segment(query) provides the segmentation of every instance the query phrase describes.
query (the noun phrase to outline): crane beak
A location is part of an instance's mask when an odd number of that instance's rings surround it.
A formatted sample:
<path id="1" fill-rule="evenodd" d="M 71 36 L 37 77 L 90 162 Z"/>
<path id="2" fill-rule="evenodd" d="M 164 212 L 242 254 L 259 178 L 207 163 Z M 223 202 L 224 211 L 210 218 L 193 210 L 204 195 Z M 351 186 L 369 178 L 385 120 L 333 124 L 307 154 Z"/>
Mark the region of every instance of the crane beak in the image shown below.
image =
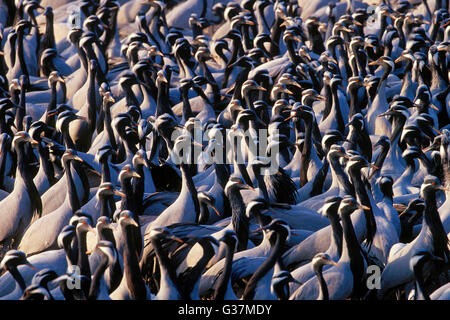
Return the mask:
<path id="1" fill-rule="evenodd" d="M 440 131 L 433 126 L 432 129 L 433 127 L 433 131 L 434 129 L 440 136 L 442 134 L 441 131 Z"/>
<path id="2" fill-rule="evenodd" d="M 341 28 L 341 30 L 346 32 L 351 33 L 354 31 L 346 27 L 342 27 L 344 28 Z"/>
<path id="3" fill-rule="evenodd" d="M 114 190 L 114 195 L 116 195 L 122 197 L 126 197 L 125 193 L 122 192 L 118 190 Z"/>
<path id="4" fill-rule="evenodd" d="M 331 260 L 326 259 L 328 260 L 326 260 L 327 264 L 328 264 L 338 267 L 339 267 L 339 264 Z"/>
<path id="5" fill-rule="evenodd" d="M 315 98 L 318 100 L 323 101 L 327 101 L 327 98 L 321 95 L 315 95 Z"/>
<path id="6" fill-rule="evenodd" d="M 141 178 L 141 174 L 140 176 L 137 172 L 133 172 L 132 175 L 132 177 L 139 178 Z"/>
<path id="7" fill-rule="evenodd" d="M 220 218 L 221 214 L 217 209 L 215 206 L 211 205 L 209 205 L 213 210 Z"/>
<path id="8" fill-rule="evenodd" d="M 292 83 L 288 83 L 295 86 L 299 88 L 302 88 L 300 84 L 294 81 L 290 82 Z"/>
<path id="9" fill-rule="evenodd" d="M 107 101 L 114 103 L 117 101 L 109 94 L 107 95 L 106 96 Z"/>
<path id="10" fill-rule="evenodd" d="M 296 114 L 292 115 L 291 115 L 284 120 L 284 121 L 288 121 L 296 116 Z"/>
<path id="11" fill-rule="evenodd" d="M 243 185 L 243 188 L 246 189 L 253 191 L 255 191 L 255 188 L 252 187 L 248 185 Z"/>
<path id="12" fill-rule="evenodd" d="M 358 208 L 361 209 L 365 210 L 369 210 L 371 209 L 367 206 L 363 205 L 359 205 Z"/>
<path id="13" fill-rule="evenodd" d="M 202 147 L 203 149 L 203 144 L 199 143 L 200 142 L 193 141 L 192 144 L 196 146 Z"/>
<path id="14" fill-rule="evenodd" d="M 338 65 L 338 64 L 337 60 L 330 56 L 328 58 L 329 62 L 330 61 L 337 65 Z"/>
<path id="15" fill-rule="evenodd" d="M 258 90 L 263 91 L 267 91 L 267 89 L 261 86 L 256 86 L 255 89 Z"/>
<path id="16" fill-rule="evenodd" d="M 39 269 L 35 267 L 35 266 L 28 262 L 29 263 L 26 263 L 24 264 L 33 270 L 36 271 L 40 270 Z"/>
<path id="17" fill-rule="evenodd" d="M 429 146 L 423 149 L 422 150 L 423 153 L 425 153 L 429 151 L 434 147 L 431 146 Z"/>
<path id="18" fill-rule="evenodd" d="M 438 111 L 440 111 L 439 108 L 437 108 L 434 104 L 430 104 L 430 107 Z"/>
<path id="19" fill-rule="evenodd" d="M 169 237 L 171 238 L 169 239 L 171 239 L 180 243 L 184 243 L 186 242 L 181 239 L 173 235 Z"/>

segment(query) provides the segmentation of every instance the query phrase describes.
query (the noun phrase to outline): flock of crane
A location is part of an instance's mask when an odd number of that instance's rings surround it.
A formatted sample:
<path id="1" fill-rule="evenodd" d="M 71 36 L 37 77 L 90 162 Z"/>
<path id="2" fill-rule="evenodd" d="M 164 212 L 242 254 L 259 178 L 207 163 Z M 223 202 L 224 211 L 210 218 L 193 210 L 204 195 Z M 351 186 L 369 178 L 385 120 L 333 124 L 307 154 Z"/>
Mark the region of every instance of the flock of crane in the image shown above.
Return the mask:
<path id="1" fill-rule="evenodd" d="M 450 300 L 450 17 L 449 0 L 274 0 L 217 1 L 213 0 L 0 0 L 0 300 L 25 300 L 342 300 L 347 299 Z"/>

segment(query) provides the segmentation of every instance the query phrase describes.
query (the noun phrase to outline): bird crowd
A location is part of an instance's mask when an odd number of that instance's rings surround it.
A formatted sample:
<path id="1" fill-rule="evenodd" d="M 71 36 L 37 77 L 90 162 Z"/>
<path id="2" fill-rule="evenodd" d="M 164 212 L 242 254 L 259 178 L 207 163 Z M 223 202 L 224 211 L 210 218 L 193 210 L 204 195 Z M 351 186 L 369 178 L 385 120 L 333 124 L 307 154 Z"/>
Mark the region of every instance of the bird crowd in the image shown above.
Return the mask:
<path id="1" fill-rule="evenodd" d="M 9 300 L 332 300 L 450 300 L 450 17 L 448 0 L 333 1 L 323 0 L 186 0 L 0 0 L 0 299 Z"/>

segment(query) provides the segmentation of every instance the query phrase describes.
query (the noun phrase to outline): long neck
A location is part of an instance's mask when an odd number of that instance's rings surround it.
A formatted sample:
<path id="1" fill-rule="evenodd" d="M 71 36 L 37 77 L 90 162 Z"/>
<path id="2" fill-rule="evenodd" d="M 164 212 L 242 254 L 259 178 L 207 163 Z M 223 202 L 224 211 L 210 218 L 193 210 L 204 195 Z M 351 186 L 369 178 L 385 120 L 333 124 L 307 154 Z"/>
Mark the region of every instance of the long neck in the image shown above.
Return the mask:
<path id="1" fill-rule="evenodd" d="M 333 103 L 334 111 L 338 127 L 337 129 L 343 134 L 345 133 L 345 126 L 341 111 L 339 98 L 338 95 L 338 90 L 336 87 L 336 90 L 332 90 Z"/>
<path id="2" fill-rule="evenodd" d="M 411 60 L 408 59 L 406 63 L 404 76 L 403 77 L 401 92 L 401 94 L 405 95 L 406 92 L 409 87 L 412 86 L 412 82 L 411 73 L 413 64 Z"/>
<path id="3" fill-rule="evenodd" d="M 337 251 L 340 256 L 342 253 L 343 233 L 343 229 L 340 223 L 338 218 L 337 213 L 330 213 L 327 215 L 329 219 L 332 231 L 332 234 L 330 246 L 331 247 L 333 246 L 337 248 Z"/>
<path id="4" fill-rule="evenodd" d="M 81 206 L 78 196 L 77 189 L 72 175 L 70 163 L 71 162 L 67 161 L 62 163 L 64 167 L 67 180 L 67 185 L 68 183 L 67 189 L 69 200 L 69 202 L 72 212 L 74 212 L 80 208 Z"/>
<path id="5" fill-rule="evenodd" d="M 113 129 L 111 124 L 112 122 L 112 118 L 109 103 L 104 102 L 103 106 L 104 116 L 104 127 L 108 136 L 108 139 L 111 146 L 116 152 L 118 148 Z"/>
<path id="6" fill-rule="evenodd" d="M 38 150 L 40 161 L 40 168 L 42 168 L 47 178 L 50 185 L 54 185 L 57 181 L 55 177 L 54 168 L 52 164 L 50 163 L 49 154 L 49 150 L 42 145 L 39 141 Z"/>
<path id="7" fill-rule="evenodd" d="M 76 149 L 76 147 L 71 137 L 70 138 L 69 129 L 69 124 L 67 123 L 62 129 L 62 134 L 65 145 L 67 149 Z"/>
<path id="8" fill-rule="evenodd" d="M 234 253 L 234 248 L 227 244 L 226 247 L 225 264 L 224 269 L 218 280 L 216 290 L 215 288 L 214 296 L 214 300 L 221 301 L 225 299 L 225 295 L 228 288 L 228 282 L 229 284 L 232 269 L 232 265 Z"/>
<path id="9" fill-rule="evenodd" d="M 192 200 L 194 204 L 196 215 L 198 215 L 200 211 L 200 208 L 198 200 L 198 196 L 196 188 L 193 180 L 189 170 L 189 166 L 186 164 L 181 164 L 182 180 L 182 188 L 181 192 L 188 192 L 192 198 Z"/>
<path id="10" fill-rule="evenodd" d="M 320 33 L 317 27 L 313 27 L 308 30 L 309 32 L 310 37 L 309 38 L 312 45 L 311 47 L 312 51 L 319 55 L 323 52 L 325 51 L 324 42 Z"/>
<path id="11" fill-rule="evenodd" d="M 390 138 L 392 148 L 393 147 L 397 147 L 401 132 L 405 123 L 405 119 L 402 117 L 395 117 L 393 122 L 393 126 L 392 131 Z"/>
<path id="12" fill-rule="evenodd" d="M 353 86 L 350 91 L 350 97 L 349 120 L 354 115 L 361 112 L 360 103 L 360 101 L 358 101 L 358 95 L 359 87 L 355 86 Z"/>
<path id="13" fill-rule="evenodd" d="M 108 266 L 108 258 L 106 255 L 102 254 L 102 258 L 93 275 L 90 287 L 88 298 L 88 300 L 96 300 L 98 296 L 100 288 L 101 281 L 104 273 Z"/>
<path id="14" fill-rule="evenodd" d="M 294 40 L 287 40 L 286 42 L 286 46 L 290 60 L 293 64 L 297 64 L 300 63 L 300 62 L 296 53 L 295 54 Z"/>
<path id="15" fill-rule="evenodd" d="M 323 271 L 323 265 L 321 265 L 314 269 L 314 270 L 319 282 L 319 287 L 320 291 L 319 292 L 319 298 L 318 296 L 317 300 L 329 300 L 329 295 L 327 285 L 325 280 L 323 276 L 322 269 Z"/>
<path id="16" fill-rule="evenodd" d="M 139 265 L 139 259 L 133 234 L 134 235 L 133 229 L 132 231 L 133 226 L 127 226 L 121 230 L 123 230 L 125 235 L 124 251 L 123 255 L 124 263 L 124 271 L 128 288 L 132 298 L 135 300 L 145 300 L 147 296 L 146 286 L 142 278 L 141 271 Z"/>
<path id="17" fill-rule="evenodd" d="M 419 261 L 414 267 L 413 269 L 415 278 L 416 279 L 414 284 L 415 286 L 416 291 L 415 298 L 417 300 L 430 300 L 430 298 L 428 294 L 423 290 L 425 287 L 423 271 L 423 267 L 424 267 L 421 261 Z"/>
<path id="18" fill-rule="evenodd" d="M 331 111 L 332 107 L 332 102 L 333 100 L 331 88 L 329 84 L 325 84 L 325 95 L 326 99 L 325 104 L 325 108 L 323 114 L 323 120 L 327 118 Z"/>
<path id="19" fill-rule="evenodd" d="M 42 203 L 41 198 L 37 190 L 32 178 L 30 170 L 28 167 L 27 160 L 25 156 L 25 147 L 23 143 L 19 143 L 16 148 L 17 160 L 17 171 L 19 175 L 16 176 L 16 180 L 20 176 L 25 184 L 28 195 L 30 198 L 30 202 L 36 216 L 40 216 L 42 211 Z"/>
<path id="20" fill-rule="evenodd" d="M 338 160 L 339 159 L 334 157 L 330 159 L 331 169 L 334 173 L 340 186 L 340 187 L 345 193 L 346 194 L 354 196 L 355 195 L 355 191 L 353 186 L 350 182 L 346 174 L 342 168 Z"/>
<path id="21" fill-rule="evenodd" d="M 130 85 L 123 85 L 123 89 L 125 92 L 125 94 L 127 106 L 129 106 L 133 105 L 138 106 L 140 105 Z"/>
<path id="22" fill-rule="evenodd" d="M 88 61 L 86 53 L 80 46 L 79 43 L 79 39 L 77 39 L 74 44 L 78 55 L 80 60 L 81 64 L 86 72 L 88 71 Z"/>
<path id="23" fill-rule="evenodd" d="M 44 43 L 44 47 L 40 49 L 52 48 L 55 48 L 56 46 L 54 35 L 54 33 L 53 14 L 49 14 L 48 16 L 47 14 L 45 36 L 46 43 Z"/>
<path id="24" fill-rule="evenodd" d="M 22 29 L 18 31 L 17 40 L 18 47 L 17 52 L 16 59 L 16 63 L 18 62 L 20 63 L 20 67 L 24 75 L 29 76 L 29 74 L 25 60 L 24 55 L 24 49 L 23 45 L 24 37 L 24 29 L 23 31 Z"/>
<path id="25" fill-rule="evenodd" d="M 246 67 L 244 67 L 239 73 L 237 77 L 235 82 L 235 86 L 233 95 L 233 99 L 237 99 L 241 100 L 242 98 L 241 93 L 241 89 L 243 84 L 248 77 L 248 75 L 250 71 L 250 69 Z"/>
<path id="26" fill-rule="evenodd" d="M 87 238 L 86 240 L 87 231 L 84 231 L 77 229 L 76 233 L 77 237 L 78 245 L 78 257 L 77 264 L 80 269 L 81 275 L 84 275 L 90 278 L 91 274 L 90 269 L 88 255 L 86 254 L 87 248 Z"/>
<path id="27" fill-rule="evenodd" d="M 232 216 L 231 221 L 233 228 L 236 233 L 238 237 L 238 251 L 246 250 L 247 247 L 249 227 L 249 221 L 245 214 L 245 204 L 241 195 L 239 189 L 232 188 L 229 193 L 228 198 L 229 198 L 232 212 Z"/>
<path id="28" fill-rule="evenodd" d="M 105 216 L 111 219 L 114 212 L 116 208 L 114 200 L 115 199 L 111 196 L 101 196 L 100 199 L 100 216 Z"/>
<path id="29" fill-rule="evenodd" d="M 155 255 L 157 256 L 160 268 L 161 276 L 161 281 L 166 282 L 160 284 L 160 288 L 167 288 L 170 290 L 178 290 L 177 279 L 175 270 L 172 266 L 166 252 L 162 248 L 160 241 L 156 240 L 152 240 L 152 244 L 155 250 Z M 176 287 L 171 287 L 167 281 L 170 281 Z"/>
<path id="30" fill-rule="evenodd" d="M 228 83 L 228 80 L 232 70 L 232 68 L 229 68 L 230 65 L 237 61 L 237 59 L 241 44 L 241 42 L 237 40 L 233 40 L 233 48 L 231 56 L 229 60 L 228 61 L 227 66 L 225 70 L 224 77 L 222 83 L 222 88 L 226 88 Z"/>
<path id="31" fill-rule="evenodd" d="M 124 179 L 121 184 L 122 189 L 126 196 L 122 198 L 122 201 L 121 206 L 122 210 L 129 210 L 135 213 L 136 211 L 136 201 L 134 197 L 134 194 L 133 189 L 131 183 L 131 177 Z"/>
<path id="32" fill-rule="evenodd" d="M 101 183 L 107 182 L 111 182 L 111 178 L 109 162 L 108 160 L 103 160 L 105 161 L 101 161 L 102 175 Z"/>
<path id="33" fill-rule="evenodd" d="M 55 116 L 49 117 L 48 118 L 48 113 L 56 109 L 57 101 L 57 92 L 56 87 L 57 83 L 56 82 L 52 82 L 51 85 L 51 97 L 50 102 L 47 107 L 46 121 L 46 124 L 54 128 L 55 127 L 55 123 L 56 121 Z"/>
<path id="34" fill-rule="evenodd" d="M 390 66 L 384 66 L 384 71 L 382 75 L 378 84 L 377 90 L 377 94 L 381 94 L 385 95 L 384 90 L 385 92 L 386 83 L 386 79 L 387 79 L 389 75 L 391 70 Z"/>
<path id="35" fill-rule="evenodd" d="M 24 84 L 21 89 L 20 96 L 20 104 L 17 109 L 16 114 L 15 121 L 15 125 L 18 131 L 20 131 L 24 130 L 23 125 L 23 119 L 26 114 L 26 97 L 27 85 Z"/>
<path id="36" fill-rule="evenodd" d="M 361 178 L 361 174 L 360 169 L 355 172 L 351 173 L 351 179 L 355 188 L 355 191 L 357 199 L 361 204 L 370 208 L 369 210 L 364 210 L 364 214 L 366 219 L 366 223 L 367 231 L 366 238 L 368 243 L 371 244 L 375 235 L 376 231 L 376 225 L 375 218 L 373 213 L 372 202 L 371 202 L 365 185 Z"/>
<path id="37" fill-rule="evenodd" d="M 18 270 L 16 266 L 14 266 L 8 269 L 11 274 L 20 287 L 22 291 L 23 292 L 24 292 L 26 288 L 26 284 L 24 279 L 20 272 Z"/>
<path id="38" fill-rule="evenodd" d="M 250 37 L 249 30 L 249 26 L 250 25 L 245 24 L 241 25 L 241 30 L 243 37 L 244 50 L 247 51 L 253 48 L 253 43 Z"/>
<path id="39" fill-rule="evenodd" d="M 266 201 L 270 201 L 269 196 L 269 195 L 266 184 L 264 180 L 263 174 L 262 176 L 259 171 L 258 173 L 255 172 L 256 177 L 258 182 L 258 187 L 261 191 Z"/>
<path id="40" fill-rule="evenodd" d="M 414 159 L 413 159 L 406 161 L 407 166 L 406 169 L 400 177 L 399 176 L 398 183 L 401 184 L 410 185 L 416 171 L 416 164 Z"/>
<path id="41" fill-rule="evenodd" d="M 448 247 L 448 240 L 447 235 L 445 231 L 440 217 L 437 208 L 435 191 L 429 191 L 425 193 L 424 199 L 425 201 L 425 206 L 423 227 L 428 228 L 429 232 L 432 235 L 434 256 L 435 255 L 442 258 L 447 261 L 450 259 L 450 255 Z"/>
<path id="42" fill-rule="evenodd" d="M 249 300 L 253 299 L 258 282 L 262 278 L 266 275 L 269 270 L 273 268 L 277 260 L 281 253 L 281 249 L 284 242 L 284 240 L 281 235 L 277 234 L 274 246 L 273 247 L 269 256 L 266 260 L 257 270 L 250 279 L 247 284 L 244 292 L 242 298 L 244 300 Z"/>
<path id="43" fill-rule="evenodd" d="M 273 58 L 274 57 L 280 54 L 279 45 L 282 30 L 285 28 L 279 25 L 282 25 L 283 19 L 277 16 L 271 30 L 271 37 L 272 41 L 270 45 L 270 54 Z"/>
<path id="44" fill-rule="evenodd" d="M 183 106 L 182 113 L 182 117 L 181 124 L 184 124 L 190 118 L 194 116 L 191 108 L 189 99 L 188 94 L 188 90 L 187 88 L 183 88 L 182 90 L 181 88 L 181 94 Z"/>
<path id="45" fill-rule="evenodd" d="M 305 136 L 301 159 L 300 182 L 300 187 L 303 187 L 308 181 L 307 174 L 310 162 L 311 157 L 312 139 L 312 119 L 304 119 L 305 127 Z"/>
<path id="46" fill-rule="evenodd" d="M 342 219 L 343 233 L 344 236 L 342 259 L 346 260 L 350 262 L 350 268 L 353 275 L 353 291 L 358 287 L 364 274 L 364 263 L 363 258 L 360 252 L 361 248 L 357 239 L 349 213 L 345 213 L 341 215 Z"/>
<path id="47" fill-rule="evenodd" d="M 208 67 L 206 63 L 206 61 L 202 60 L 201 62 L 200 60 L 200 65 L 204 74 L 204 75 L 212 89 L 213 97 L 213 102 L 216 103 L 220 102 L 220 89 L 216 81 Z"/>
<path id="48" fill-rule="evenodd" d="M 140 179 L 136 177 L 132 179 L 132 186 L 135 202 L 136 200 L 136 213 L 138 214 L 142 214 L 143 212 L 142 201 L 144 196 L 144 192 L 145 186 L 144 182 L 146 179 L 144 170 L 144 166 L 141 164 L 139 164 L 135 166 L 135 168 L 136 172 L 140 175 Z"/>
<path id="49" fill-rule="evenodd" d="M 88 77 L 89 79 L 88 92 L 87 96 L 88 110 L 88 115 L 87 119 L 89 131 L 92 133 L 95 131 L 97 118 L 96 94 L 95 90 L 96 88 L 96 78 L 95 80 L 96 73 L 96 69 L 92 69 L 90 68 Z"/>
<path id="50" fill-rule="evenodd" d="M 244 91 L 244 97 L 246 104 L 247 108 L 254 111 L 255 110 L 254 106 L 253 101 L 250 96 L 251 96 L 251 91 L 245 90 Z"/>
<path id="51" fill-rule="evenodd" d="M 168 100 L 166 96 L 166 90 L 167 84 L 164 82 L 160 82 L 158 88 L 157 102 L 156 115 L 157 117 L 165 113 L 169 113 L 170 115 L 174 116 L 174 114 L 168 103 Z"/>

